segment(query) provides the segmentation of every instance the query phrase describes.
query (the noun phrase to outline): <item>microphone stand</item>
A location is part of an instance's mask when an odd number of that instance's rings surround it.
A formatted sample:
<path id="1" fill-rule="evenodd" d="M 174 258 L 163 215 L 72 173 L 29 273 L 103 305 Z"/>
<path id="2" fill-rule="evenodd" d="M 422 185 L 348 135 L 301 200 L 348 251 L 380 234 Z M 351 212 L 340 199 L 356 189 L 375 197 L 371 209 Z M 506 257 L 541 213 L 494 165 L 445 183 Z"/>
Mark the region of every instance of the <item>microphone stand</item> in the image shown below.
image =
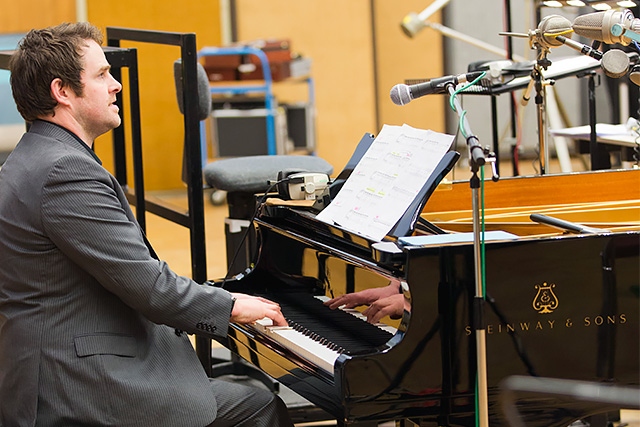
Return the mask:
<path id="1" fill-rule="evenodd" d="M 526 105 L 529 99 L 529 95 L 531 87 L 535 88 L 536 93 L 535 98 L 537 119 L 539 151 L 540 169 L 540 174 L 543 175 L 547 172 L 547 168 L 549 161 L 549 151 L 546 143 L 545 114 L 545 105 L 544 86 L 549 83 L 545 82 L 542 73 L 542 69 L 546 70 L 551 64 L 547 57 L 547 49 L 539 49 L 538 58 L 531 72 L 531 80 L 529 85 L 522 100 L 522 105 Z"/>
<path id="2" fill-rule="evenodd" d="M 455 94 L 455 86 L 452 82 L 445 85 L 449 93 L 458 116 L 462 133 L 465 137 L 469 151 L 470 166 L 472 174 L 470 185 L 472 193 L 473 232 L 474 238 L 473 244 L 475 275 L 475 295 L 473 309 L 473 320 L 476 337 L 477 387 L 478 401 L 478 412 L 479 426 L 488 427 L 488 396 L 486 350 L 486 332 L 484 314 L 484 295 L 482 283 L 482 270 L 480 236 L 480 208 L 479 197 L 480 179 L 478 175 L 479 168 L 490 162 L 492 166 L 492 179 L 497 182 L 498 178 L 495 166 L 495 154 L 487 152 L 485 158 L 485 151 L 480 145 L 478 138 L 472 133 L 467 119 Z"/>

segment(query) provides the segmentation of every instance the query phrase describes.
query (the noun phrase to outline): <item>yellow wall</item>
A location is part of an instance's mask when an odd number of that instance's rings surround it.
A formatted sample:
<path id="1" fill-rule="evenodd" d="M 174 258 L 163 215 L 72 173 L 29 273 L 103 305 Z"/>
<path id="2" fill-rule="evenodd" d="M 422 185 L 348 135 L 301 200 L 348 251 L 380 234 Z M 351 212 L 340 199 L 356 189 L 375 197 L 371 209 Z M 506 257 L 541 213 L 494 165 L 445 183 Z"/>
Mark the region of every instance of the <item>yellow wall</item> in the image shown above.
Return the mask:
<path id="1" fill-rule="evenodd" d="M 428 97 L 404 107 L 397 107 L 390 102 L 389 91 L 394 85 L 410 78 L 428 78 L 442 75 L 442 60 L 441 37 L 434 32 L 425 31 L 414 39 L 407 38 L 400 29 L 402 18 L 409 12 L 422 10 L 425 1 L 413 0 L 394 2 L 386 0 L 271 0 L 267 1 L 237 0 L 238 20 L 238 38 L 243 41 L 264 38 L 290 38 L 292 50 L 313 59 L 312 70 L 316 91 L 317 125 L 317 154 L 331 163 L 338 173 L 349 159 L 357 143 L 365 132 L 377 134 L 383 124 L 409 124 L 416 127 L 428 128 L 438 131 L 444 131 L 444 110 L 442 97 Z M 280 85 L 274 89 L 282 98 L 290 96 L 291 88 Z M 372 34 L 372 2 L 374 18 L 375 40 Z M 379 123 L 376 111 L 376 102 L 380 108 Z M 374 45 L 378 63 L 374 68 Z"/>
<path id="2" fill-rule="evenodd" d="M 440 131 L 444 130 L 444 102 L 441 96 L 426 97 L 403 107 L 394 106 L 389 98 L 390 87 L 407 79 L 436 77 L 442 75 L 442 39 L 437 32 L 425 30 L 411 40 L 400 31 L 400 21 L 410 11 L 418 12 L 425 6 L 422 0 L 405 0 L 401 3 L 384 0 L 236 0 L 239 41 L 263 38 L 290 38 L 292 50 L 312 59 L 312 71 L 315 87 L 317 154 L 331 163 L 338 173 L 350 157 L 357 143 L 365 132 L 377 134 L 383 124 L 404 124 Z M 172 64 L 179 55 L 178 47 L 126 42 L 122 45 L 138 48 L 140 75 L 141 122 L 146 190 L 164 190 L 184 187 L 180 180 L 183 139 L 182 117 L 177 107 Z M 219 0 L 188 0 L 181 2 L 159 2 L 155 0 L 86 0 L 88 20 L 104 30 L 108 26 L 196 33 L 198 47 L 221 45 Z M 75 0 L 25 0 L 18 2 L 1 0 L 0 32 L 9 33 L 75 20 Z M 276 96 L 280 102 L 307 100 L 306 85 L 283 83 L 276 86 Z M 95 148 L 107 168 L 113 169 L 111 137 L 109 133 L 96 141 Z M 47 13 L 24 13 L 35 10 Z"/>
<path id="3" fill-rule="evenodd" d="M 75 0 L 0 0 L 0 33 L 8 34 L 15 33 L 24 33 L 33 28 L 38 28 L 50 26 L 65 22 L 73 22 L 76 20 L 75 5 Z"/>
<path id="4" fill-rule="evenodd" d="M 412 38 L 408 38 L 400 29 L 400 23 L 406 14 L 412 11 L 418 13 L 431 2 L 416 0 L 397 2 L 390 2 L 386 0 L 375 0 L 376 34 L 379 92 L 378 102 L 382 123 L 397 125 L 407 124 L 411 126 L 445 132 L 445 96 L 427 96 L 403 106 L 397 106 L 390 101 L 389 91 L 395 84 L 402 83 L 407 79 L 423 79 L 443 76 L 443 68 L 442 36 L 436 31 L 425 29 Z M 433 22 L 439 22 L 441 14 L 435 14 L 429 19 Z"/>
<path id="5" fill-rule="evenodd" d="M 161 190 L 179 188 L 183 186 L 181 182 L 182 154 L 184 137 L 183 128 L 183 118 L 179 111 L 173 75 L 173 62 L 180 57 L 179 47 L 133 42 L 123 42 L 122 47 L 136 47 L 138 52 L 141 117 L 145 186 L 147 190 Z M 220 22 L 218 0 L 201 1 L 189 0 L 181 2 L 160 2 L 153 0 L 117 0 L 103 1 L 87 0 L 88 20 L 103 29 L 108 26 L 176 32 L 195 32 L 198 49 L 206 45 L 220 45 Z M 108 168 L 112 163 L 110 138 L 106 136 L 96 142 L 96 151 Z"/>
<path id="6" fill-rule="evenodd" d="M 183 141 L 184 140 L 182 116 L 178 110 L 173 75 L 173 61 L 180 56 L 179 48 L 139 43 L 122 43 L 127 47 L 136 47 L 138 51 L 142 124 L 143 155 L 145 167 L 145 185 L 148 190 L 170 189 L 183 187 L 180 178 Z M 190 0 L 182 2 L 160 2 L 152 0 L 115 0 L 103 1 L 87 0 L 87 19 L 104 31 L 107 26 L 113 26 L 179 32 L 194 32 L 197 36 L 198 47 L 220 44 L 220 21 L 218 0 L 200 1 Z M 40 28 L 66 22 L 76 21 L 76 0 L 0 0 L 0 33 L 8 34 L 26 32 L 33 28 Z M 113 170 L 113 157 L 110 133 L 96 140 L 95 149 L 108 169 Z"/>

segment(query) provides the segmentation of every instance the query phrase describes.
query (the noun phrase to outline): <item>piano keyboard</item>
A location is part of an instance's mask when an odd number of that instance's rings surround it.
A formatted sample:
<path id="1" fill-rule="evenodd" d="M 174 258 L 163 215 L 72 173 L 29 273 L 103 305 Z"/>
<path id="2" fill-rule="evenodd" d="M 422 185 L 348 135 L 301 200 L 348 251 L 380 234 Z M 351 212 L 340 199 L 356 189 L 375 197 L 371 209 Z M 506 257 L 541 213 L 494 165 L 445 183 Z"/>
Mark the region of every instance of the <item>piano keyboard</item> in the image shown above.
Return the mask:
<path id="1" fill-rule="evenodd" d="M 333 375 L 333 367 L 340 353 L 331 349 L 324 344 L 301 333 L 290 327 L 285 327 L 271 326 L 270 318 L 256 323 L 256 329 L 293 352 L 329 373 Z"/>
<path id="2" fill-rule="evenodd" d="M 270 319 L 265 319 L 256 323 L 255 327 L 258 331 L 329 373 L 333 374 L 335 362 L 341 353 L 352 354 L 362 352 L 373 352 L 386 344 L 395 332 L 395 328 L 382 324 L 373 325 L 366 322 L 366 317 L 356 310 L 332 310 L 322 304 L 326 297 L 315 297 L 309 294 L 289 293 L 285 295 L 269 295 L 265 297 L 280 303 L 283 314 L 289 323 L 289 327 L 272 326 Z"/>

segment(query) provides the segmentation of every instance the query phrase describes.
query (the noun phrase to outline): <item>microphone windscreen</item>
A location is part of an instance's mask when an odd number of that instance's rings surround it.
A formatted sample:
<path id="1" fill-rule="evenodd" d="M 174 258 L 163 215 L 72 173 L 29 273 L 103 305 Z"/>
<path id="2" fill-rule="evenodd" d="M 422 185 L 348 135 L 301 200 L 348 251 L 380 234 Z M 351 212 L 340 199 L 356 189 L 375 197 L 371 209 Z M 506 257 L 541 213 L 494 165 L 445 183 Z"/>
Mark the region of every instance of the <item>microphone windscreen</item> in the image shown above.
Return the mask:
<path id="1" fill-rule="evenodd" d="M 618 49 L 611 49 L 604 53 L 601 62 L 601 67 L 609 78 L 619 78 L 624 76 L 629 71 L 630 61 L 626 53 Z"/>
<path id="2" fill-rule="evenodd" d="M 540 36 L 548 48 L 561 46 L 563 43 L 556 39 L 556 36 L 561 35 L 571 39 L 572 26 L 571 22 L 565 17 L 558 15 L 551 15 L 543 18 L 538 27 L 540 32 Z"/>
<path id="3" fill-rule="evenodd" d="M 403 18 L 401 24 L 401 28 L 405 35 L 412 38 L 425 27 L 425 23 L 421 20 L 415 12 L 411 12 Z"/>
<path id="4" fill-rule="evenodd" d="M 391 89 L 390 94 L 391 99 L 394 104 L 400 106 L 408 104 L 412 99 L 410 90 L 408 85 L 403 84 L 397 84 Z"/>
<path id="5" fill-rule="evenodd" d="M 197 67 L 197 94 L 196 94 L 198 101 L 197 116 L 199 121 L 205 120 L 211 114 L 212 106 L 212 102 L 208 77 L 204 68 L 200 63 L 196 63 Z M 174 78 L 176 89 L 177 100 L 180 112 L 184 115 L 182 68 L 181 58 L 174 62 Z"/>
<path id="6" fill-rule="evenodd" d="M 604 12 L 595 12 L 576 17 L 573 23 L 573 29 L 576 34 L 592 40 L 604 41 L 603 32 Z"/>
<path id="7" fill-rule="evenodd" d="M 633 13 L 627 9 L 619 10 L 612 9 L 602 12 L 596 12 L 576 17 L 573 24 L 573 29 L 576 34 L 594 40 L 603 42 L 607 44 L 621 44 L 625 46 L 631 44 L 631 39 L 623 34 L 615 36 L 612 33 L 612 29 L 615 24 L 620 24 L 623 29 L 635 29 Z"/>

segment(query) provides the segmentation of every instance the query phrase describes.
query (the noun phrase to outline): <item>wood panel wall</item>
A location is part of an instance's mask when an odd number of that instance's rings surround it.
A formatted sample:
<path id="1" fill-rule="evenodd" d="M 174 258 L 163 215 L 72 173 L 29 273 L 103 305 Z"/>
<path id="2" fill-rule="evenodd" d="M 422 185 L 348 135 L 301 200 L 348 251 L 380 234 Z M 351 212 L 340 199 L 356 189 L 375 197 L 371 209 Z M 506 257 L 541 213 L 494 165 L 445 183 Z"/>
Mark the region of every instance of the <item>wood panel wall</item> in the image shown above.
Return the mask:
<path id="1" fill-rule="evenodd" d="M 243 40 L 266 38 L 289 38 L 294 51 L 311 58 L 315 90 L 317 154 L 331 163 L 336 171 L 341 170 L 364 133 L 378 133 L 383 124 L 407 125 L 444 132 L 444 96 L 425 97 L 403 107 L 392 105 L 388 92 L 396 84 L 415 78 L 430 78 L 442 75 L 442 38 L 437 32 L 426 29 L 411 40 L 400 31 L 401 20 L 410 11 L 419 12 L 425 7 L 424 0 L 405 0 L 399 3 L 386 0 L 270 0 L 265 2 L 254 0 L 236 0 L 238 39 Z M 178 110 L 171 64 L 179 55 L 178 48 L 137 43 L 123 43 L 138 48 L 139 55 L 143 150 L 146 188 L 150 190 L 166 190 L 183 187 L 180 178 L 183 139 L 182 118 Z M 104 30 L 108 26 L 197 33 L 198 47 L 221 45 L 219 1 L 158 2 L 153 0 L 112 0 L 107 2 L 87 1 L 87 19 Z M 3 12 L 0 16 L 0 32 L 19 32 L 75 19 L 75 0 L 24 0 L 18 3 L 1 0 Z M 305 101 L 308 97 L 306 85 L 283 83 L 276 86 L 276 95 L 281 102 Z M 109 134 L 96 141 L 95 149 L 107 168 L 112 168 L 113 160 Z M 33 9 L 47 13 L 24 13 Z"/>
<path id="2" fill-rule="evenodd" d="M 182 159 L 184 135 L 183 130 L 183 118 L 178 108 L 173 72 L 173 62 L 180 57 L 179 47 L 133 42 L 122 42 L 123 47 L 136 47 L 138 51 L 141 117 L 145 186 L 147 190 L 167 190 L 185 187 L 181 181 Z M 160 2 L 152 0 L 111 0 L 104 2 L 92 1 L 88 2 L 87 12 L 89 21 L 104 29 L 108 26 L 175 32 L 195 32 L 198 49 L 204 46 L 220 44 L 220 16 L 218 0 L 173 2 Z M 108 168 L 112 163 L 112 148 L 107 135 L 96 142 L 96 151 Z"/>
<path id="3" fill-rule="evenodd" d="M 394 106 L 389 97 L 390 89 L 397 83 L 403 83 L 405 79 L 438 77 L 442 74 L 442 39 L 438 34 L 425 30 L 412 40 L 406 37 L 399 28 L 402 18 L 410 11 L 420 12 L 425 6 L 424 1 L 412 0 L 393 2 L 386 0 L 308 0 L 303 2 L 294 0 L 272 0 L 265 2 L 250 0 L 237 0 L 238 40 L 251 40 L 263 38 L 289 38 L 293 50 L 312 59 L 312 74 L 314 79 L 317 116 L 317 154 L 331 163 L 338 173 L 346 163 L 362 135 L 367 132 L 377 134 L 383 124 L 404 124 L 440 131 L 444 130 L 444 104 L 442 96 L 427 97 L 404 107 Z M 287 83 L 274 88 L 278 97 L 290 102 L 292 90 Z"/>
<path id="4" fill-rule="evenodd" d="M 75 0 L 0 0 L 0 33 L 7 34 L 25 33 L 34 28 L 41 28 L 58 24 L 64 22 L 74 22 L 76 18 Z"/>
<path id="5" fill-rule="evenodd" d="M 390 101 L 389 93 L 394 84 L 403 83 L 407 79 L 426 79 L 442 77 L 444 68 L 443 47 L 443 38 L 440 33 L 426 28 L 411 38 L 407 37 L 400 28 L 400 23 L 406 14 L 411 11 L 418 13 L 431 2 L 415 0 L 399 2 L 391 2 L 383 0 L 375 0 L 375 20 L 378 81 L 378 103 L 382 123 L 397 125 L 407 124 L 412 126 L 441 132 L 445 132 L 445 108 L 448 98 L 440 95 L 427 96 L 403 106 L 397 106 Z M 439 13 L 429 19 L 434 22 L 440 22 L 441 18 Z"/>
<path id="6" fill-rule="evenodd" d="M 179 48 L 139 43 L 122 43 L 138 49 L 142 127 L 145 186 L 149 190 L 164 190 L 184 187 L 181 181 L 182 154 L 184 135 L 181 115 L 178 108 L 173 75 L 173 61 L 180 56 Z M 111 0 L 106 2 L 86 1 L 87 19 L 104 31 L 107 26 L 113 26 L 177 32 L 194 32 L 197 36 L 198 48 L 207 45 L 221 44 L 219 0 L 176 2 L 159 2 L 152 0 Z M 0 0 L 0 33 L 8 34 L 26 32 L 33 28 L 40 28 L 66 22 L 76 22 L 76 0 L 22 0 L 18 2 L 7 0 Z M 95 144 L 95 149 L 108 169 L 113 170 L 113 157 L 110 133 L 99 138 Z"/>

